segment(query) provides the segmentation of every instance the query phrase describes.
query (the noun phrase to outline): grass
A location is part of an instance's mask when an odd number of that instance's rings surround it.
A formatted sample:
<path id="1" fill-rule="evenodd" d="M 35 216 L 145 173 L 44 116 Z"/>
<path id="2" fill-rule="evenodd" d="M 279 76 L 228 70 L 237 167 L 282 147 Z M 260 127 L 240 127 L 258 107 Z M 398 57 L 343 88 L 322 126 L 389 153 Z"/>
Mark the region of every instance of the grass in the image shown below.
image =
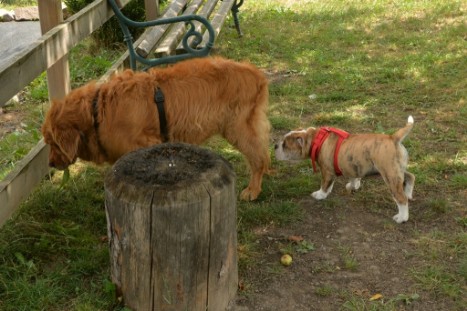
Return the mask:
<path id="1" fill-rule="evenodd" d="M 3 0 L 1 1 L 0 2 L 0 8 L 8 9 L 11 10 L 18 7 L 24 7 L 33 6 L 37 4 L 37 1 L 33 0 Z"/>
<path id="2" fill-rule="evenodd" d="M 0 140 L 0 179 L 3 179 L 14 167 L 16 162 L 23 158 L 37 142 L 41 139 L 40 127 L 42 123 L 44 107 L 43 103 L 47 100 L 47 88 L 45 74 L 37 78 L 22 92 L 21 96 L 23 100 L 10 106 L 2 108 L 4 112 L 13 113 L 23 120 L 15 129 Z"/>
<path id="3" fill-rule="evenodd" d="M 358 261 L 353 254 L 353 253 L 352 249 L 348 246 L 344 246 L 340 245 L 338 248 L 341 254 L 341 259 L 343 264 L 343 268 L 350 271 L 357 271 L 359 265 Z"/>
<path id="4" fill-rule="evenodd" d="M 218 54 L 237 60 L 248 60 L 264 70 L 271 80 L 269 115 L 275 139 L 292 128 L 325 125 L 338 126 L 353 132 L 391 132 L 403 125 L 411 113 L 415 119 L 415 128 L 404 143 L 411 155 L 409 170 L 417 176 L 415 192 L 420 204 L 415 216 L 418 224 L 432 224 L 432 230 L 415 229 L 404 234 L 411 245 L 410 258 L 420 258 L 420 264 L 411 267 L 406 273 L 414 285 L 411 290 L 372 301 L 332 284 L 324 283 L 314 289 L 317 299 L 333 299 L 337 310 L 399 310 L 428 299 L 454 310 L 467 309 L 464 293 L 467 276 L 467 248 L 465 204 L 467 183 L 467 114 L 465 76 L 467 71 L 465 34 L 467 29 L 465 22 L 466 5 L 460 1 L 337 1 L 313 1 L 259 0 L 245 1 L 240 14 L 244 37 L 238 40 L 234 30 L 225 26 L 216 42 Z M 106 233 L 103 191 L 103 177 L 107 169 L 78 163 L 72 169 L 70 182 L 61 188 L 61 172 L 53 172 L 24 203 L 18 213 L 0 231 L 0 310 L 123 310 L 121 304 L 114 299 L 115 289 L 109 279 L 109 258 L 107 244 L 102 240 Z M 255 271 L 262 271 L 260 276 L 268 280 L 289 271 L 276 265 L 264 265 L 266 255 L 261 243 L 262 232 L 293 227 L 303 222 L 307 213 L 301 203 L 319 184 L 319 178 L 312 174 L 309 161 L 289 166 L 273 161 L 278 173 L 265 179 L 259 202 L 238 202 L 239 267 L 245 295 L 254 294 L 259 284 L 254 276 Z M 26 90 L 25 125 L 24 132 L 11 134 L 0 142 L 1 176 L 6 174 L 40 137 L 38 130 L 47 105 L 44 80 L 41 76 Z M 113 52 L 91 53 L 94 49 L 86 44 L 78 47 L 71 57 L 73 88 L 101 75 L 117 54 Z M 365 273 L 365 269 L 351 244 L 339 244 L 334 247 L 340 258 L 341 270 L 334 263 L 322 260 L 313 267 L 313 274 Z M 352 198 L 380 215 L 394 206 L 384 183 L 376 180 L 365 181 L 365 191 L 356 193 Z M 220 139 L 214 139 L 207 145 L 232 163 L 237 174 L 237 189 L 242 189 L 248 182 L 248 172 L 240 154 Z M 282 243 L 283 250 L 299 257 L 320 252 L 310 241 L 303 244 Z M 319 205 L 321 209 L 338 213 L 343 201 L 335 193 Z M 387 231 L 404 230 L 388 221 Z"/>
<path id="5" fill-rule="evenodd" d="M 0 310 L 12 310 L 61 309 L 63 305 L 71 306 L 76 310 L 86 310 L 85 306 L 90 303 L 93 307 L 87 310 L 106 309 L 113 298 L 114 290 L 110 283 L 107 269 L 101 269 L 107 265 L 109 256 L 107 245 L 102 239 L 106 234 L 106 227 L 104 211 L 101 205 L 103 198 L 102 171 L 89 167 L 74 168 L 74 180 L 59 190 L 54 182 L 60 183 L 61 173 L 51 177 L 51 181 L 45 183 L 24 203 L 22 210 L 14 220 L 2 228 L 0 243 L 1 258 L 0 275 Z M 79 193 L 87 193 L 88 195 L 81 197 Z"/>

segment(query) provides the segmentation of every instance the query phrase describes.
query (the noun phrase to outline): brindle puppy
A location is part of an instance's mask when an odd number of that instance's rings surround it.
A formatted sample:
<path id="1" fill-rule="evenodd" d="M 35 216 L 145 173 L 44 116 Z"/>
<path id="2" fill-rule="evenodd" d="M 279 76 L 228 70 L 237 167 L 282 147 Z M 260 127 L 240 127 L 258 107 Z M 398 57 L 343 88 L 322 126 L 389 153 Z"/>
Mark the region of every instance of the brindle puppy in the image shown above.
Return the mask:
<path id="1" fill-rule="evenodd" d="M 340 173 L 351 180 L 346 185 L 347 191 L 358 190 L 361 178 L 369 175 L 380 174 L 389 188 L 398 207 L 398 213 L 392 218 L 398 223 L 406 222 L 409 218 L 408 200 L 412 198 L 415 176 L 406 171 L 408 160 L 408 154 L 401 142 L 411 130 L 414 122 L 410 115 L 406 126 L 392 135 L 376 134 L 360 134 L 350 135 L 339 142 L 340 135 L 329 131 L 327 138 L 323 141 L 321 146 L 316 146 L 319 130 L 312 127 L 305 130 L 299 130 L 288 132 L 280 143 L 275 146 L 275 155 L 278 160 L 296 160 L 311 157 L 314 144 L 320 152 L 314 155 L 313 159 L 320 167 L 322 178 L 320 190 L 313 192 L 312 196 L 318 200 L 324 199 L 331 193 L 335 178 Z"/>

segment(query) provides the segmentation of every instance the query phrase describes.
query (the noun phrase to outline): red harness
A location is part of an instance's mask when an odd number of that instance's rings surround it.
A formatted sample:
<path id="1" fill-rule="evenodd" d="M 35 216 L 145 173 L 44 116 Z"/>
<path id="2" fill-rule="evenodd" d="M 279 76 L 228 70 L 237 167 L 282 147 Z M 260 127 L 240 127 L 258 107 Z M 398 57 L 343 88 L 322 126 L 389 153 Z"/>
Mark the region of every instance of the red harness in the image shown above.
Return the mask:
<path id="1" fill-rule="evenodd" d="M 333 133 L 339 136 L 336 146 L 334 154 L 334 168 L 337 176 L 343 175 L 338 165 L 338 153 L 342 143 L 344 139 L 346 139 L 350 134 L 342 130 L 336 128 L 326 127 L 321 127 L 315 137 L 312 143 L 311 148 L 310 156 L 312 161 L 313 169 L 315 173 L 317 172 L 316 167 L 316 160 L 320 151 L 322 145 L 331 133 Z"/>

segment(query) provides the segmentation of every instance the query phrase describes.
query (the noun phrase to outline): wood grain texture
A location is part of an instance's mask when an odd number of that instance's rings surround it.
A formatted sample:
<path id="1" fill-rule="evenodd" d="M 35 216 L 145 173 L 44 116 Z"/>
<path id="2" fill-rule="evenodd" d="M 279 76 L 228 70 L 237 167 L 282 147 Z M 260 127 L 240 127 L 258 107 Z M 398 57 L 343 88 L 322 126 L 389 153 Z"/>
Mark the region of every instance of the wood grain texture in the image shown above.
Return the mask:
<path id="1" fill-rule="evenodd" d="M 49 146 L 45 144 L 42 139 L 20 162 L 16 164 L 15 169 L 8 174 L 4 180 L 0 181 L 0 227 L 7 221 L 21 203 L 30 193 L 44 176 L 49 172 L 48 161 Z"/>
<path id="2" fill-rule="evenodd" d="M 47 83 L 49 95 L 49 100 L 56 98 L 63 98 L 71 89 L 68 55 L 65 55 L 51 66 L 47 70 Z M 63 15 L 60 1 L 52 0 L 43 0 L 38 2 L 38 5 L 40 17 L 41 32 L 44 34 L 54 27 L 63 22 Z"/>
<path id="3" fill-rule="evenodd" d="M 159 41 L 164 35 L 168 28 L 172 26 L 171 24 L 164 24 L 164 25 L 149 27 L 149 31 L 145 32 L 145 38 L 136 48 L 136 52 L 143 57 L 147 57 L 153 48 Z M 187 0 L 174 0 L 160 18 L 170 18 L 178 16 L 183 9 L 187 5 Z"/>
<path id="4" fill-rule="evenodd" d="M 51 29 L 40 38 L 6 62 L 0 68 L 0 107 L 3 105 L 44 71 L 53 65 L 69 52 L 76 45 L 112 17 L 113 13 L 106 0 L 96 0 L 74 15 L 59 25 Z M 121 4 L 125 5 L 131 0 L 120 0 Z"/>
<path id="5" fill-rule="evenodd" d="M 226 310 L 230 302 L 235 298 L 238 282 L 237 259 L 235 175 L 227 162 L 217 155 L 205 149 L 185 144 L 164 144 L 131 153 L 121 158 L 106 177 L 105 188 L 106 208 L 111 259 L 111 275 L 126 305 L 135 310 Z"/>

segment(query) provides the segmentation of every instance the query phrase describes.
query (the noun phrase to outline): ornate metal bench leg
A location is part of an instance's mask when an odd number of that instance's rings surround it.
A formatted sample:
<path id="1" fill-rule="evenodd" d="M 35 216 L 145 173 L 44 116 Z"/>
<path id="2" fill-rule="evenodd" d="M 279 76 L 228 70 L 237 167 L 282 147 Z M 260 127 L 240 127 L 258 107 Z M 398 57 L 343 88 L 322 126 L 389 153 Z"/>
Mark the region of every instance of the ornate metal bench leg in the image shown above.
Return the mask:
<path id="1" fill-rule="evenodd" d="M 243 4 L 244 0 L 235 0 L 235 2 L 233 6 L 232 7 L 231 11 L 234 19 L 234 23 L 239 37 L 242 37 L 243 35 L 243 34 L 240 28 L 238 17 L 237 13 L 239 12 L 239 7 Z"/>

